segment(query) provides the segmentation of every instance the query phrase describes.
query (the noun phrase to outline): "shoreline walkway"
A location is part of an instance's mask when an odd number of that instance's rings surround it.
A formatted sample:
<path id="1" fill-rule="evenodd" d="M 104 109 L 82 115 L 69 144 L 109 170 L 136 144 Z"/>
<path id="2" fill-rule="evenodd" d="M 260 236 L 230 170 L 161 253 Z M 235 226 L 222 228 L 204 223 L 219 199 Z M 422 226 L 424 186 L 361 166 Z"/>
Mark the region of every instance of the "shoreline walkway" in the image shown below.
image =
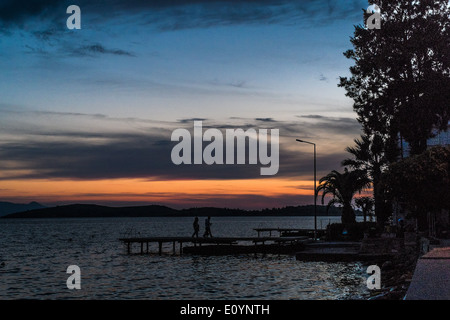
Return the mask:
<path id="1" fill-rule="evenodd" d="M 407 300 L 450 300 L 450 246 L 448 247 L 439 247 L 433 249 L 418 260 L 411 283 L 404 299 Z"/>

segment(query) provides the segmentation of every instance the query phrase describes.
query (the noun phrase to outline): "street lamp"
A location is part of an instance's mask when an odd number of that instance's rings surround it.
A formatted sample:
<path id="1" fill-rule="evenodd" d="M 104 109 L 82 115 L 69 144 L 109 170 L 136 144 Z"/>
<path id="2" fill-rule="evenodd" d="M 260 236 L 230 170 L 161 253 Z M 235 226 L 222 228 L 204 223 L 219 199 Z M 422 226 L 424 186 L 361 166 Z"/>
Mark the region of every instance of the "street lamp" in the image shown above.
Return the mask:
<path id="1" fill-rule="evenodd" d="M 318 239 L 317 238 L 317 203 L 316 184 L 316 144 L 311 142 L 305 141 L 300 139 L 296 139 L 297 142 L 305 143 L 309 144 L 314 145 L 314 240 Z"/>

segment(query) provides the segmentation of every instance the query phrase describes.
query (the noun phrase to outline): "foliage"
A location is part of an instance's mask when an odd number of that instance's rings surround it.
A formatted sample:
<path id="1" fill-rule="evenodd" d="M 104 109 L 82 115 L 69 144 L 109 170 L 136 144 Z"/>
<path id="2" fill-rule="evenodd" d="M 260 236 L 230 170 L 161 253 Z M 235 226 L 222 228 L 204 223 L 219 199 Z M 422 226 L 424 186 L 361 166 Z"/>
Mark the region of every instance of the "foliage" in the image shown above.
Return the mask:
<path id="1" fill-rule="evenodd" d="M 383 183 L 389 187 L 389 192 L 392 198 L 400 201 L 411 213 L 415 217 L 423 217 L 427 212 L 438 211 L 442 209 L 450 209 L 450 147 L 436 146 L 429 149 L 422 154 L 405 159 L 391 165 L 388 171 L 383 175 Z"/>
<path id="2" fill-rule="evenodd" d="M 350 69 L 351 77 L 341 77 L 339 86 L 343 87 L 348 91 L 346 95 L 354 100 L 354 109 L 358 116 L 358 120 L 363 126 L 365 133 L 378 134 L 386 141 L 386 145 L 395 148 L 398 133 L 411 145 L 411 154 L 419 154 L 426 150 L 426 141 L 433 136 L 433 129 L 446 130 L 450 115 L 450 7 L 447 0 L 424 0 L 420 1 L 400 0 L 396 1 L 380 0 L 376 2 L 381 10 L 381 29 L 369 29 L 362 25 L 355 26 L 354 36 L 350 39 L 354 48 L 343 53 L 347 58 L 354 60 L 354 64 Z M 363 21 L 367 21 L 370 14 L 365 12 Z"/>
<path id="3" fill-rule="evenodd" d="M 374 199 L 370 197 L 359 197 L 361 198 L 357 198 L 355 201 L 356 206 L 361 209 L 362 212 L 364 217 L 364 222 L 366 222 L 366 220 L 367 216 L 371 217 L 372 216 L 374 203 Z"/>
<path id="4" fill-rule="evenodd" d="M 335 204 L 339 204 L 342 205 L 342 223 L 355 223 L 355 214 L 352 207 L 352 201 L 355 194 L 370 186 L 370 181 L 364 173 L 360 170 L 348 171 L 346 167 L 343 174 L 335 170 L 320 179 L 316 192 L 317 197 L 322 190 L 322 204 L 324 203 L 324 199 L 327 195 L 331 195 L 332 197 L 327 206 L 328 208 Z"/>
<path id="5" fill-rule="evenodd" d="M 363 134 L 360 139 L 354 139 L 355 147 L 346 147 L 346 151 L 350 153 L 353 157 L 342 160 L 342 165 L 347 166 L 356 170 L 361 170 L 367 174 L 371 181 L 373 189 L 373 195 L 375 203 L 375 213 L 378 222 L 382 224 L 386 219 L 389 213 L 384 208 L 383 190 L 380 189 L 380 181 L 382 172 L 386 169 L 389 162 L 387 155 L 387 148 L 382 136 L 378 134 L 368 135 L 370 134 Z"/>

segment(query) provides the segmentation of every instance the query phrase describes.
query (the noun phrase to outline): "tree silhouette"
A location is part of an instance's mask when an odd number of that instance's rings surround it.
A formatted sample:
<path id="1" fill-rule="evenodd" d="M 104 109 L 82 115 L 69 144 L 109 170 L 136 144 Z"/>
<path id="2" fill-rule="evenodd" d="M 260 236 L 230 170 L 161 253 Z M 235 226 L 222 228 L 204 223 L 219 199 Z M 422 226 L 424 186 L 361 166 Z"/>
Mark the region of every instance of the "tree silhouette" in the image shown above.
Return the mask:
<path id="1" fill-rule="evenodd" d="M 433 129 L 446 130 L 450 116 L 450 7 L 447 0 L 423 0 L 419 1 L 401 0 L 396 1 L 378 0 L 377 3 L 381 11 L 381 28 L 371 30 L 361 25 L 355 26 L 354 36 L 350 39 L 354 49 L 346 51 L 344 55 L 355 63 L 350 69 L 351 77 L 341 77 L 339 86 L 344 87 L 347 91 L 346 95 L 354 100 L 353 106 L 366 133 L 379 134 L 392 145 L 399 135 L 411 145 L 411 154 L 420 154 L 427 148 L 427 140 L 434 135 Z M 364 22 L 369 18 L 370 13 L 364 12 Z"/>
<path id="2" fill-rule="evenodd" d="M 338 204 L 342 205 L 342 223 L 356 223 L 355 214 L 352 205 L 352 201 L 355 194 L 370 186 L 370 181 L 365 173 L 360 170 L 349 171 L 346 167 L 343 174 L 333 169 L 328 175 L 321 178 L 318 185 L 316 195 L 317 197 L 322 190 L 322 205 L 324 202 L 325 196 L 330 195 L 332 196 L 327 205 L 327 209 L 334 204 Z"/>
<path id="3" fill-rule="evenodd" d="M 367 216 L 372 217 L 373 208 L 374 204 L 374 199 L 370 197 L 363 197 L 355 199 L 355 203 L 357 207 L 361 209 L 363 213 L 364 222 L 368 221 L 367 220 Z"/>
<path id="4" fill-rule="evenodd" d="M 385 205 L 386 199 L 383 198 L 384 193 L 381 189 L 380 181 L 383 171 L 386 169 L 389 162 L 386 156 L 386 147 L 383 138 L 377 134 L 372 135 L 372 137 L 367 134 L 363 134 L 359 139 L 354 139 L 355 147 L 346 147 L 346 151 L 350 153 L 353 157 L 342 161 L 342 166 L 347 166 L 355 170 L 364 171 L 372 183 L 375 208 L 375 213 L 378 223 L 383 224 L 391 212 L 385 209 Z"/>
<path id="5" fill-rule="evenodd" d="M 427 212 L 438 212 L 442 210 L 449 210 L 450 206 L 450 146 L 435 146 L 427 150 L 423 154 L 410 157 L 396 163 L 390 165 L 389 169 L 383 176 L 382 184 L 386 184 L 391 197 L 403 205 L 405 210 L 409 211 L 411 217 L 417 218 L 420 230 L 426 230 L 427 222 Z"/>

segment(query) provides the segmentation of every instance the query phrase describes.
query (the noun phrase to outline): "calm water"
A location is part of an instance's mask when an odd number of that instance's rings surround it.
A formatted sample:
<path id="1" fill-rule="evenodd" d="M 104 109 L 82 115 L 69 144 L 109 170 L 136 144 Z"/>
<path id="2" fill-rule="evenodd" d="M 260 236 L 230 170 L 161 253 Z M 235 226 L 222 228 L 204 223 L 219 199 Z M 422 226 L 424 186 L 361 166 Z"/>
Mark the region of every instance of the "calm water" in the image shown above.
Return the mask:
<path id="1" fill-rule="evenodd" d="M 253 255 L 209 257 L 195 256 L 171 256 L 171 245 L 164 249 L 168 254 L 126 255 L 125 247 L 117 239 L 130 228 L 143 235 L 154 236 L 191 236 L 193 218 L 93 218 L 88 219 L 40 219 L 12 220 L 0 219 L 0 299 L 32 298 L 37 299 L 326 299 L 354 299 L 367 296 L 365 266 L 359 263 L 340 263 L 298 262 L 293 256 Z M 256 236 L 252 228 L 269 227 L 313 228 L 313 217 L 212 217 L 212 231 L 214 236 Z M 78 265 L 81 269 L 81 290 L 69 290 L 66 286 L 67 275 L 66 270 L 69 265 Z M 328 217 L 318 219 L 318 227 L 328 224 Z M 201 233 L 203 230 L 204 218 L 200 217 Z M 156 246 L 150 249 L 157 252 Z"/>

